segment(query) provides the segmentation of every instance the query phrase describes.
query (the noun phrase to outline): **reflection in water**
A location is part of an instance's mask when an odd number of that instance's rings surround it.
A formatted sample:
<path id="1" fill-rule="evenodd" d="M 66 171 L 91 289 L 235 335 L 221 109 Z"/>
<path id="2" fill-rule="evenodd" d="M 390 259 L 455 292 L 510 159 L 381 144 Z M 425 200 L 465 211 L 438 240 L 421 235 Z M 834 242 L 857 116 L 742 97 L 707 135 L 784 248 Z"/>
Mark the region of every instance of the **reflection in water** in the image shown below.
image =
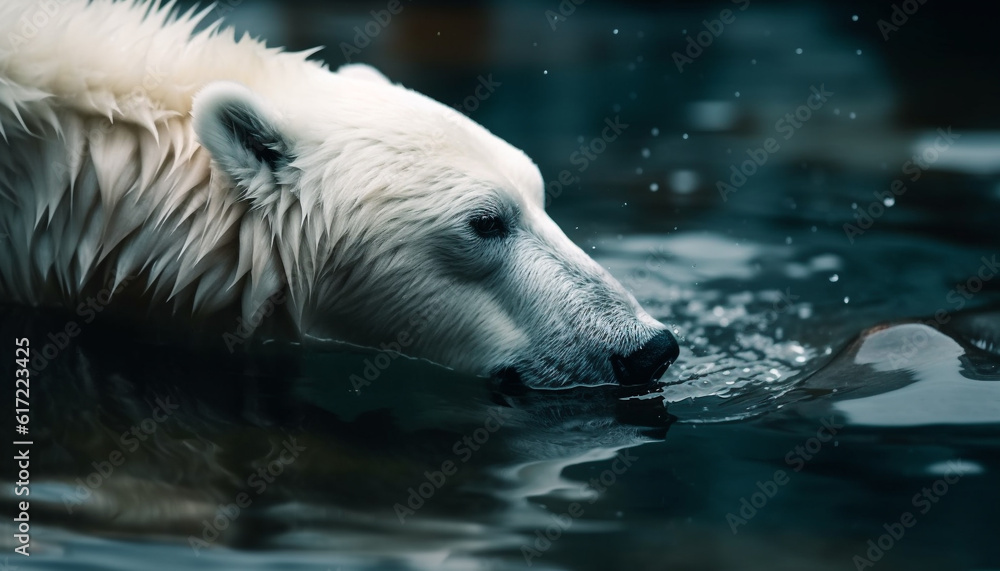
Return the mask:
<path id="1" fill-rule="evenodd" d="M 744 438 L 725 431 L 758 418 L 781 427 L 800 414 L 810 431 L 816 419 L 834 414 L 853 431 L 867 425 L 885 426 L 996 423 L 996 318 L 985 311 L 958 313 L 941 329 L 909 323 L 869 328 L 851 342 L 851 334 L 886 310 L 857 291 L 850 294 L 863 301 L 853 312 L 823 300 L 822 288 L 842 288 L 844 281 L 867 288 L 880 272 L 879 264 L 848 269 L 839 246 L 818 242 L 799 248 L 763 247 L 746 241 L 737 247 L 709 234 L 699 238 L 621 239 L 601 251 L 607 262 L 623 274 L 645 267 L 629 284 L 639 297 L 654 295 L 670 275 L 670 292 L 653 313 L 677 330 L 686 355 L 659 384 L 642 388 L 596 387 L 562 391 L 514 391 L 422 362 L 400 359 L 360 393 L 351 384 L 350 373 L 363 370 L 365 354 L 263 345 L 250 358 L 220 359 L 219 355 L 192 353 L 180 361 L 174 347 L 138 344 L 108 329 L 82 338 L 39 377 L 41 443 L 33 513 L 42 523 L 118 540 L 85 539 L 53 530 L 46 556 L 57 557 L 61 545 L 83 543 L 95 549 L 127 539 L 160 538 L 170 560 L 235 561 L 249 556 L 227 550 L 299 550 L 305 566 L 316 552 L 347 568 L 465 569 L 517 567 L 522 549 L 575 503 L 583 510 L 558 545 L 576 545 L 590 534 L 634 534 L 638 522 L 615 506 L 633 494 L 657 497 L 657 485 L 643 478 L 662 470 L 695 469 L 697 447 Z M 3 323 L 37 336 L 58 326 L 62 317 L 7 310 Z M 924 251 L 925 264 L 945 268 L 957 252 L 941 245 Z M 674 424 L 724 431 L 708 440 L 666 432 Z M 555 548 L 532 563 L 555 568 L 587 554 L 569 556 Z M 666 503 L 659 525 L 684 504 Z M 683 459 L 668 468 L 663 462 L 675 448 Z M 912 473 L 923 473 L 942 458 L 930 458 Z M 246 566 L 266 568 L 270 556 L 263 555 Z M 724 473 L 743 462 L 733 459 L 716 467 Z M 659 252 L 649 265 L 642 256 L 650 247 Z M 838 322 L 840 327 L 825 331 L 813 324 Z M 994 469 L 971 459 L 981 473 Z M 714 256 L 699 255 L 711 243 Z"/>
<path id="2" fill-rule="evenodd" d="M 849 423 L 862 425 L 901 426 L 944 424 L 1000 424 L 1000 383 L 971 380 L 963 375 L 961 365 L 966 353 L 960 344 L 943 333 L 922 324 L 904 324 L 877 331 L 864 340 L 855 357 L 855 364 L 869 364 L 875 371 L 884 372 L 904 370 L 913 375 L 915 382 L 888 393 L 835 403 L 835 408 L 846 415 Z"/>

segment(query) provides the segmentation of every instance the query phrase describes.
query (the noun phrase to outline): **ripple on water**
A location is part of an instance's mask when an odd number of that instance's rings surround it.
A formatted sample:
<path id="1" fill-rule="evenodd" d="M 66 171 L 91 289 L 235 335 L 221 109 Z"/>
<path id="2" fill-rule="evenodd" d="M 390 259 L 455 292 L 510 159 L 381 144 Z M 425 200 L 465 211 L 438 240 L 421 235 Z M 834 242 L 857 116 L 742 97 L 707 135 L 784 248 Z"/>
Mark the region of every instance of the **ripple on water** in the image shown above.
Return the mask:
<path id="1" fill-rule="evenodd" d="M 608 249 L 602 261 L 624 280 L 643 305 L 672 330 L 682 347 L 682 358 L 661 378 L 665 386 L 657 393 L 636 398 L 662 398 L 680 422 L 705 423 L 739 420 L 753 417 L 778 407 L 777 400 L 796 385 L 803 375 L 814 370 L 817 356 L 829 354 L 828 349 L 786 336 L 786 331 L 803 329 L 816 312 L 812 302 L 800 299 L 811 280 L 830 283 L 829 272 L 841 269 L 841 257 L 829 252 L 793 260 L 791 249 L 737 241 L 713 234 L 679 235 L 666 238 L 625 240 Z M 801 289 L 798 293 L 785 286 L 792 275 Z M 761 285 L 759 289 L 744 289 L 749 277 Z"/>

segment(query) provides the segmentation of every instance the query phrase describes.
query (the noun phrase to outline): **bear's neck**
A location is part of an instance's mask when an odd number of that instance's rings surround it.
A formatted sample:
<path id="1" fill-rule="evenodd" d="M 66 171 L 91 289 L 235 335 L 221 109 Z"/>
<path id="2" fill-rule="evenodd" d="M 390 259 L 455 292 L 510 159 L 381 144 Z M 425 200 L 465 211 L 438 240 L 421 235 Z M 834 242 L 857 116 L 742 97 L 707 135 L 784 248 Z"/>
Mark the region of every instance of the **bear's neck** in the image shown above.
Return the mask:
<path id="1" fill-rule="evenodd" d="M 181 318 L 231 314 L 249 322 L 283 290 L 283 272 L 273 251 L 266 220 L 247 210 L 225 178 L 214 171 L 208 153 L 197 144 L 188 118 L 174 117 L 157 123 L 154 130 L 128 122 L 109 123 L 108 119 L 61 111 L 58 118 L 59 134 L 48 123 L 28 124 L 28 133 L 3 122 L 9 139 L 0 141 L 0 199 L 14 204 L 0 209 L 0 301 L 77 309 L 94 296 L 109 310 L 144 306 Z"/>

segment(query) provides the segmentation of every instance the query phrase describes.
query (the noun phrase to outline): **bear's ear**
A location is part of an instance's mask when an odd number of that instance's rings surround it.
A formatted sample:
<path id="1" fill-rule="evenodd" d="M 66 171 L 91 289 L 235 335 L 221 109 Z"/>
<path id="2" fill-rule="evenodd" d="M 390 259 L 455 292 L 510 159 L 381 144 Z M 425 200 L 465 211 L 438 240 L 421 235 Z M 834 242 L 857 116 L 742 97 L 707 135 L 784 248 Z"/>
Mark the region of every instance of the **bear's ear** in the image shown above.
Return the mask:
<path id="1" fill-rule="evenodd" d="M 382 73 L 373 67 L 366 64 L 346 64 L 339 67 L 336 73 L 347 77 L 377 83 L 391 84 L 391 81 Z"/>
<path id="2" fill-rule="evenodd" d="M 241 84 L 230 82 L 214 82 L 201 90 L 194 99 L 192 111 L 194 130 L 202 144 L 221 168 L 243 192 L 243 197 L 252 201 L 254 207 L 261 207 L 277 201 L 280 195 L 282 183 L 291 182 L 289 165 L 294 158 L 290 144 L 280 129 L 275 114 L 265 101 Z"/>

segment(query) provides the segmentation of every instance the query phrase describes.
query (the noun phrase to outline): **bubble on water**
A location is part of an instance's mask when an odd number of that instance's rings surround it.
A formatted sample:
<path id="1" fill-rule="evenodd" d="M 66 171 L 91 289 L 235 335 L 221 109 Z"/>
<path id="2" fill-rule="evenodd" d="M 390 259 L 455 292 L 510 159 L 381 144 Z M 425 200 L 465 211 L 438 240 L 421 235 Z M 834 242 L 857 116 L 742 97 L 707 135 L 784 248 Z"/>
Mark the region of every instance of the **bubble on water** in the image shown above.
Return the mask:
<path id="1" fill-rule="evenodd" d="M 656 182 L 652 183 L 651 183 L 649 187 L 652 192 L 656 192 L 659 190 L 659 186 L 658 183 L 654 183 Z"/>
<path id="2" fill-rule="evenodd" d="M 856 202 L 852 202 L 851 207 L 852 210 L 856 210 L 858 206 Z"/>
<path id="3" fill-rule="evenodd" d="M 850 300 L 849 296 L 845 296 L 843 300 L 845 304 L 849 304 Z"/>
<path id="4" fill-rule="evenodd" d="M 740 93 L 739 91 L 736 91 L 734 95 L 735 95 L 736 98 L 739 98 L 741 94 Z"/>
<path id="5" fill-rule="evenodd" d="M 809 319 L 812 315 L 812 307 L 805 305 L 798 308 L 797 314 L 800 319 Z"/>
<path id="6" fill-rule="evenodd" d="M 659 134 L 659 129 L 655 127 L 651 129 L 651 134 L 653 137 L 657 137 Z"/>
<path id="7" fill-rule="evenodd" d="M 803 49 L 801 48 L 796 48 L 795 52 L 797 55 L 801 55 L 803 53 Z"/>
<path id="8" fill-rule="evenodd" d="M 851 21 L 857 22 L 859 19 L 859 17 L 856 13 L 855 15 L 852 15 L 851 19 L 853 20 Z"/>
<path id="9" fill-rule="evenodd" d="M 547 75 L 548 74 L 548 70 L 543 70 L 543 75 Z"/>
<path id="10" fill-rule="evenodd" d="M 862 51 L 861 49 L 857 49 L 856 51 L 856 55 L 862 55 Z"/>
<path id="11" fill-rule="evenodd" d="M 696 172 L 688 169 L 681 169 L 671 173 L 669 177 L 669 182 L 673 191 L 680 194 L 687 194 L 695 191 L 700 183 L 700 178 Z"/>
<path id="12" fill-rule="evenodd" d="M 682 139 L 687 140 L 689 137 L 688 133 L 683 133 L 682 135 Z"/>
<path id="13" fill-rule="evenodd" d="M 835 273 L 830 276 L 829 279 L 830 282 L 835 283 L 839 281 L 839 275 Z"/>
<path id="14" fill-rule="evenodd" d="M 620 32 L 619 31 L 616 27 L 614 30 L 613 28 L 613 34 L 616 35 Z"/>
<path id="15" fill-rule="evenodd" d="M 649 158 L 651 154 L 651 153 L 650 149 L 646 148 L 641 149 L 641 156 L 644 158 Z"/>
<path id="16" fill-rule="evenodd" d="M 895 205 L 895 198 L 890 196 L 891 197 L 887 197 L 883 200 L 883 204 L 887 207 L 891 207 Z"/>

